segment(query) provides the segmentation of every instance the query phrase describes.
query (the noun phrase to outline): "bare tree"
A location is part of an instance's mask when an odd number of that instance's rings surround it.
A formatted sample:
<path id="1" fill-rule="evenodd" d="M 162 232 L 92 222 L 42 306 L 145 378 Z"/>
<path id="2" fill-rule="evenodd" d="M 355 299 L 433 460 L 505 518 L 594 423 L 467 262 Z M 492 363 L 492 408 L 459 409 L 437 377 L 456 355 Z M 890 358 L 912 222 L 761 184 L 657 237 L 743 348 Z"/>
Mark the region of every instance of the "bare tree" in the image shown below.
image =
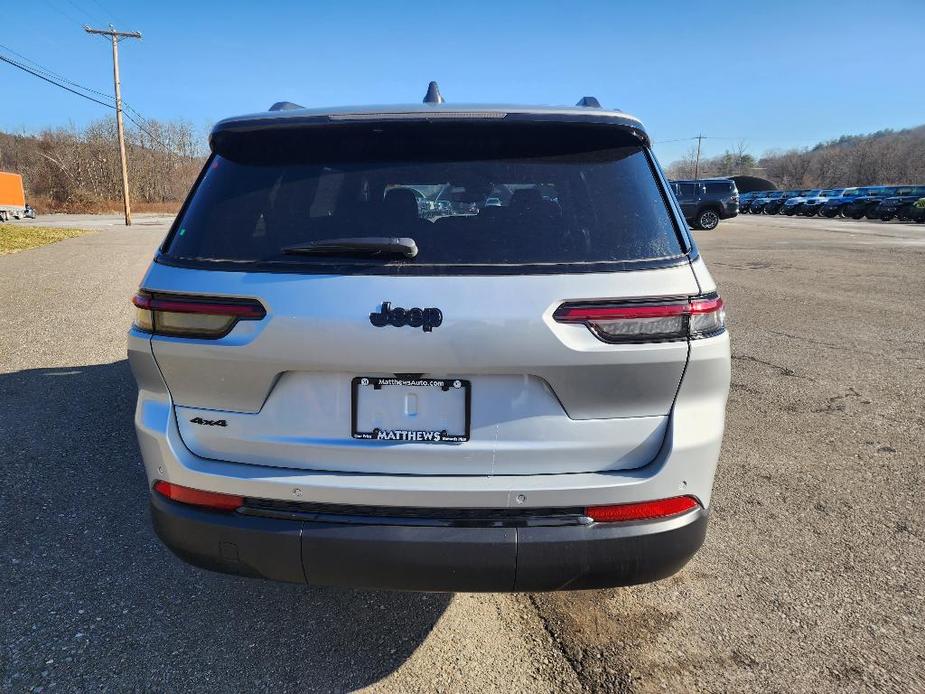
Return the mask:
<path id="1" fill-rule="evenodd" d="M 121 173 L 115 135 L 115 121 L 111 118 L 94 121 L 82 129 L 64 128 L 43 131 L 33 136 L 0 134 L 0 169 L 22 173 L 31 200 L 40 200 L 45 211 L 88 211 L 116 208 L 121 195 Z M 142 203 L 178 205 L 190 187 L 204 160 L 204 138 L 187 122 L 145 121 L 144 128 L 129 128 L 126 133 L 128 159 L 131 172 L 132 199 Z"/>
<path id="2" fill-rule="evenodd" d="M 809 149 L 766 152 L 758 163 L 768 178 L 783 188 L 838 187 L 864 185 L 925 183 L 925 125 L 898 132 L 887 130 L 864 136 L 844 136 Z M 701 170 L 704 176 L 725 176 L 750 173 L 755 166 L 755 160 L 747 154 L 745 143 L 741 141 L 734 149 L 711 159 L 701 160 Z M 689 176 L 689 154 L 668 167 L 669 173 L 675 177 Z"/>
<path id="3" fill-rule="evenodd" d="M 680 179 L 692 179 L 695 174 L 697 158 L 697 150 L 696 146 L 691 146 L 682 159 L 672 163 L 668 169 L 668 174 L 671 178 Z"/>

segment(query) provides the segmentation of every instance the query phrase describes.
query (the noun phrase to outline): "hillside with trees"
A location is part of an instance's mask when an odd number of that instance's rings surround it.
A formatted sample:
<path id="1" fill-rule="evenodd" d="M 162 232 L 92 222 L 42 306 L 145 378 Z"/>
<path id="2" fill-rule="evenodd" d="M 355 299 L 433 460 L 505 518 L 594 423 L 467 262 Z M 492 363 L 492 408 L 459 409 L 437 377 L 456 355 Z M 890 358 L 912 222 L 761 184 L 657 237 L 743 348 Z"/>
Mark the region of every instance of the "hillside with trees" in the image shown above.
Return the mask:
<path id="1" fill-rule="evenodd" d="M 0 134 L 0 170 L 20 173 L 23 177 L 28 200 L 40 213 L 57 212 L 96 212 L 121 210 L 121 177 L 115 119 L 111 118 L 93 122 L 83 128 L 63 128 L 43 131 L 33 135 Z M 204 163 L 204 136 L 186 122 L 162 122 L 147 120 L 144 131 L 133 127 L 126 130 L 127 157 L 133 208 L 137 211 L 176 211 Z"/>
<path id="2" fill-rule="evenodd" d="M 925 184 L 925 125 L 901 131 L 885 130 L 867 135 L 846 136 L 808 148 L 766 152 L 760 159 L 749 153 L 744 142 L 716 157 L 700 159 L 700 178 L 750 174 L 773 180 L 780 188 L 803 188 L 887 184 Z M 114 118 L 98 120 L 82 128 L 60 128 L 29 135 L 18 135 L 0 132 L 0 170 L 22 173 L 29 202 L 41 212 L 85 212 L 121 210 L 121 180 Z M 146 129 L 126 129 L 127 153 L 133 208 L 139 211 L 174 211 L 178 208 L 202 166 L 205 156 L 205 136 L 186 122 L 146 121 Z M 671 178 L 693 178 L 696 154 L 694 148 L 683 158 L 666 167 Z"/>
<path id="3" fill-rule="evenodd" d="M 925 125 L 897 131 L 885 130 L 866 135 L 845 136 L 807 148 L 768 152 L 758 159 L 748 153 L 745 142 L 719 156 L 700 160 L 700 178 L 750 174 L 769 179 L 782 188 L 824 188 L 887 184 L 925 184 Z M 691 150 L 683 159 L 673 162 L 667 168 L 671 178 L 692 178 L 694 174 L 696 150 Z"/>

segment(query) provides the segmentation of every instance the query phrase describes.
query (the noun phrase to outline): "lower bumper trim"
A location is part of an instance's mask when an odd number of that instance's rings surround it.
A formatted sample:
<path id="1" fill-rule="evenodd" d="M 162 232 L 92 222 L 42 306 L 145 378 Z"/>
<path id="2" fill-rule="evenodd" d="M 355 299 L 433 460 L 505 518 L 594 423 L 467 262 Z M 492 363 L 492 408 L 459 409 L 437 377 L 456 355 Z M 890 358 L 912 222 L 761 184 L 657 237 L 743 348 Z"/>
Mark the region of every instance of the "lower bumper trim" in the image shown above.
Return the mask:
<path id="1" fill-rule="evenodd" d="M 171 501 L 153 492 L 150 503 L 154 528 L 165 545 L 186 562 L 214 571 L 282 581 L 362 588 L 433 591 L 538 591 L 600 588 L 643 583 L 671 576 L 683 567 L 703 543 L 709 514 L 701 509 L 663 520 L 627 523 L 593 523 L 585 526 L 467 527 L 422 526 L 396 523 L 394 519 L 372 520 L 365 524 L 271 518 L 214 512 Z"/>

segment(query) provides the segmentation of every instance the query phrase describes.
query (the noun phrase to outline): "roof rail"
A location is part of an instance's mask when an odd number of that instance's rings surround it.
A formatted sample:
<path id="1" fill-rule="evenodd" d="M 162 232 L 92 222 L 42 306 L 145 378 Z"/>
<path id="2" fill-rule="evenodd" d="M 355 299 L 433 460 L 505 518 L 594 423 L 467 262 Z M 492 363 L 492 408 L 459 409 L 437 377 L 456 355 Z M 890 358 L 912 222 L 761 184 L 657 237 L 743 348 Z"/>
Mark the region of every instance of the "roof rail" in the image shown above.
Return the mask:
<path id="1" fill-rule="evenodd" d="M 300 105 L 287 101 L 280 101 L 273 104 L 268 110 L 272 112 L 277 111 L 282 111 L 304 109 L 304 107 Z"/>
<path id="2" fill-rule="evenodd" d="M 575 106 L 594 108 L 602 108 L 601 104 L 596 97 L 592 96 L 583 96 L 578 102 Z"/>
<path id="3" fill-rule="evenodd" d="M 445 102 L 445 100 L 440 91 L 436 81 L 430 81 L 428 87 L 426 94 L 423 100 L 423 103 L 428 104 L 441 104 Z"/>

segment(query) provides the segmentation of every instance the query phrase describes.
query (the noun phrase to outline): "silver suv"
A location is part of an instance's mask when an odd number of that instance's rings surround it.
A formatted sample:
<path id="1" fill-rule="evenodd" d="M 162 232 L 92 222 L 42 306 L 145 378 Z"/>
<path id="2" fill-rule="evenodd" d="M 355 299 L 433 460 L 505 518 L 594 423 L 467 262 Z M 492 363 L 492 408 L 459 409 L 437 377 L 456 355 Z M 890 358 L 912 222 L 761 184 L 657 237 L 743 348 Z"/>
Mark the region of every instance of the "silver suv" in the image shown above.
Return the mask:
<path id="1" fill-rule="evenodd" d="M 639 121 L 623 112 L 603 110 L 587 97 L 576 107 L 451 106 L 430 98 L 418 106 L 310 110 L 284 104 L 269 112 L 223 120 L 210 133 L 211 155 L 134 298 L 137 311 L 127 348 L 139 391 L 135 422 L 150 487 L 152 522 L 162 541 L 183 560 L 207 569 L 284 581 L 409 590 L 522 591 L 597 588 L 657 580 L 680 570 L 703 542 L 729 384 L 730 358 L 723 306 Z"/>

